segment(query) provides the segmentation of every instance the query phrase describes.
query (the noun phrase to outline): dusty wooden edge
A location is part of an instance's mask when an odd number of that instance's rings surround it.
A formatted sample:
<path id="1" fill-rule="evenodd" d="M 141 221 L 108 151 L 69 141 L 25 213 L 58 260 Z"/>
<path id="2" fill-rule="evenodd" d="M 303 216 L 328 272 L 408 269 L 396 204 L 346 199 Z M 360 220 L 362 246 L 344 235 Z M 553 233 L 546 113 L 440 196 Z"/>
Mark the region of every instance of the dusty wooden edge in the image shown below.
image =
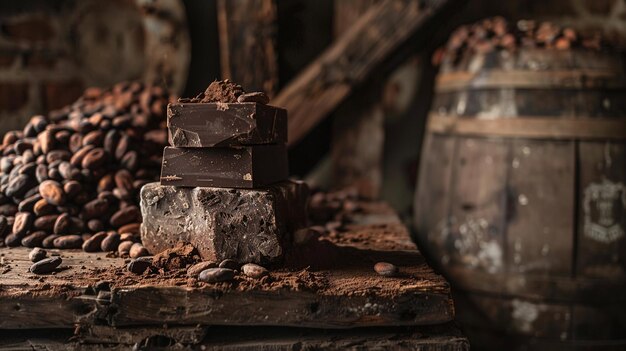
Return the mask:
<path id="1" fill-rule="evenodd" d="M 364 259 L 363 264 L 330 270 L 322 268 L 316 272 L 325 272 L 322 279 L 327 279 L 327 288 L 318 291 L 256 288 L 241 290 L 210 285 L 201 287 L 188 287 L 185 279 L 170 281 L 167 286 L 135 283 L 125 286 L 114 285 L 109 293 L 103 295 L 95 283 L 102 278 L 82 275 L 80 282 L 73 285 L 71 278 L 84 265 L 93 265 L 101 270 L 123 266 L 124 260 L 119 258 L 105 258 L 105 253 L 88 254 L 76 251 L 63 251 L 64 265 L 74 267 L 47 277 L 43 284 L 37 281 L 38 277 L 26 272 L 31 263 L 27 259 L 28 248 L 0 249 L 0 255 L 10 258 L 10 270 L 0 276 L 0 329 L 49 328 L 60 328 L 78 325 L 138 326 L 170 324 L 175 325 L 251 325 L 341 328 L 394 325 L 429 325 L 454 320 L 454 310 L 448 283 L 428 267 L 410 239 L 406 228 L 388 206 L 381 203 L 364 205 L 364 214 L 356 215 L 353 220 L 358 222 L 340 235 L 347 240 L 335 239 L 340 255 L 350 252 Z M 401 276 L 396 278 L 383 278 L 376 275 L 370 265 L 380 260 L 392 262 L 400 266 Z M 352 234 L 357 239 L 364 233 L 378 236 L 388 232 L 386 239 L 370 243 L 348 240 Z M 382 281 L 389 290 L 394 283 L 391 279 L 395 279 L 402 284 L 392 296 L 387 292 L 377 293 Z M 355 272 L 364 279 L 351 282 Z"/>
<path id="2" fill-rule="evenodd" d="M 453 135 L 492 137 L 511 137 L 537 139 L 562 139 L 566 140 L 577 139 L 626 139 L 626 122 L 622 119 L 588 118 L 536 117 L 523 116 L 499 117 L 495 119 L 482 119 L 474 117 L 460 117 L 430 113 L 427 130 L 434 133 Z"/>
<path id="3" fill-rule="evenodd" d="M 620 75 L 616 75 L 615 71 L 601 70 L 560 70 L 542 71 L 520 70 L 502 70 L 495 69 L 476 72 L 452 72 L 440 74 L 436 80 L 436 92 L 446 92 L 470 89 L 519 88 L 534 89 L 559 88 L 563 89 L 578 88 L 625 88 L 625 83 Z"/>
<path id="4" fill-rule="evenodd" d="M 262 348 L 274 350 L 326 349 L 405 349 L 460 351 L 470 350 L 468 341 L 453 322 L 441 325 L 424 327 L 409 327 L 363 328 L 344 330 L 326 330 L 302 328 L 197 326 L 193 327 L 159 327 L 115 328 L 103 326 L 94 326 L 89 329 L 82 329 L 76 334 L 71 329 L 15 331 L 0 331 L 0 349 L 21 350 L 98 350 L 103 349 L 126 350 L 135 345 L 142 347 L 157 347 L 192 346 L 205 350 L 249 350 Z"/>

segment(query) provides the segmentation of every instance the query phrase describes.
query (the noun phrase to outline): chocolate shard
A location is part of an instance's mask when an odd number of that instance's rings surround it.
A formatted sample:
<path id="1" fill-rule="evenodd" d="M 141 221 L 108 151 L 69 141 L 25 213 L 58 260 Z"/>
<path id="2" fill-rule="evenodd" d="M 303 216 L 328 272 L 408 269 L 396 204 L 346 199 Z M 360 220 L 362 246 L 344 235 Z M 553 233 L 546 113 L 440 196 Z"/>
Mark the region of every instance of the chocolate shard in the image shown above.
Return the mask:
<path id="1" fill-rule="evenodd" d="M 172 247 L 178 242 L 183 241 L 194 246 L 204 260 L 216 262 L 226 259 L 233 259 L 241 263 L 265 264 L 279 262 L 287 251 L 292 240 L 293 232 L 307 225 L 306 205 L 309 192 L 305 182 L 285 181 L 268 187 L 257 189 L 232 189 L 205 187 L 185 188 L 149 183 L 141 189 L 141 208 L 143 219 L 141 227 L 141 238 L 144 245 L 150 252 L 159 252 Z"/>
<path id="2" fill-rule="evenodd" d="M 177 147 L 222 147 L 267 144 L 283 144 L 287 142 L 287 111 L 283 109 L 251 102 L 249 103 L 176 103 L 168 105 L 167 115 L 170 145 Z"/>
<path id="3" fill-rule="evenodd" d="M 255 188 L 286 180 L 288 176 L 287 150 L 284 144 L 277 145 L 262 145 L 237 148 L 185 148 L 165 147 L 160 181 L 162 185 L 171 185 L 185 187 L 218 187 L 241 188 Z"/>

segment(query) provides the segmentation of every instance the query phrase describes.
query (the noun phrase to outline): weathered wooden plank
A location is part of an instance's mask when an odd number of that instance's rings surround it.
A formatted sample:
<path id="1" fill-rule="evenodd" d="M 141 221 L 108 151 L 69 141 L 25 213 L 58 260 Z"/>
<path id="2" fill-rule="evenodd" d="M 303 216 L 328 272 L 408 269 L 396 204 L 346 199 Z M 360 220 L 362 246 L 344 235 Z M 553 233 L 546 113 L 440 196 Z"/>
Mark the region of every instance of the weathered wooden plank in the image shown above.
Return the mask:
<path id="1" fill-rule="evenodd" d="M 573 233 L 575 228 L 574 211 L 574 198 L 575 146 L 574 142 L 560 141 L 537 141 L 518 139 L 512 141 L 512 155 L 508 185 L 508 194 L 506 243 L 508 254 L 506 259 L 509 272 L 521 273 L 525 272 L 570 277 L 572 272 Z M 544 177 L 548 173 L 551 177 Z"/>
<path id="2" fill-rule="evenodd" d="M 240 84 L 248 91 L 265 91 L 271 98 L 278 88 L 278 69 L 276 47 L 277 13 L 275 0 L 217 0 L 220 47 L 220 61 L 223 78 L 228 78 Z"/>
<path id="3" fill-rule="evenodd" d="M 0 249 L 5 269 L 0 276 L 0 315 L 9 317 L 0 320 L 0 329 L 62 327 L 70 327 L 77 323 L 81 325 L 139 326 L 168 324 L 183 325 L 250 325 L 346 328 L 365 326 L 437 324 L 453 320 L 454 313 L 448 283 L 432 271 L 410 241 L 408 232 L 387 205 L 363 203 L 361 215 L 353 217 L 359 224 L 349 225 L 346 231 L 293 249 L 291 254 L 299 260 L 297 265 L 271 269 L 271 280 L 266 283 L 252 283 L 242 278 L 231 284 L 190 284 L 185 276 L 163 276 L 158 274 L 138 276 L 123 272 L 123 259 L 105 257 L 105 253 L 91 254 L 67 250 L 61 252 L 65 268 L 53 275 L 41 277 L 27 272 L 29 265 L 26 248 Z M 400 275 L 392 278 L 378 276 L 372 267 L 378 261 L 388 261 L 400 267 Z M 104 278 L 110 282 L 110 294 L 101 296 L 96 283 Z"/>
<path id="4" fill-rule="evenodd" d="M 357 86 L 365 81 L 386 60 L 404 44 L 420 34 L 447 5 L 455 1 L 447 0 L 431 1 L 429 6 L 423 9 L 419 9 L 419 2 L 408 0 L 385 0 L 372 7 L 348 30 L 272 99 L 272 104 L 286 108 L 289 112 L 289 136 L 291 145 L 297 143 L 304 135 L 338 106 Z"/>
<path id="5" fill-rule="evenodd" d="M 453 162 L 455 170 L 452 176 L 450 207 L 449 218 L 442 229 L 447 236 L 446 244 L 450 253 L 450 265 L 457 265 L 469 267 L 475 270 L 493 273 L 504 272 L 507 257 L 505 240 L 503 234 L 505 227 L 505 213 L 504 208 L 507 197 L 505 184 L 507 178 L 510 159 L 510 142 L 496 139 L 458 138 L 456 145 L 456 155 Z"/>
<path id="6" fill-rule="evenodd" d="M 442 325 L 422 327 L 404 327 L 362 328 L 343 330 L 327 330 L 300 328 L 270 327 L 214 326 L 206 327 L 116 328 L 96 326 L 85 335 L 86 331 L 80 332 L 77 339 L 69 340 L 72 335 L 72 330 L 66 329 L 57 330 L 17 331 L 0 331 L 0 348 L 8 350 L 22 351 L 43 350 L 127 350 L 131 348 L 146 349 L 186 349 L 242 351 L 247 350 L 323 350 L 370 349 L 382 350 L 393 349 L 404 349 L 428 351 L 469 351 L 469 343 L 456 326 L 450 322 Z"/>
<path id="7" fill-rule="evenodd" d="M 415 212 L 415 219 L 417 233 L 416 237 L 419 241 L 420 247 L 429 247 L 433 249 L 445 249 L 448 236 L 447 228 L 449 208 L 449 199 L 446 195 L 450 190 L 455 139 L 451 137 L 427 134 L 424 142 L 425 150 L 432 150 L 423 156 L 420 166 L 423 170 L 428 168 L 431 172 L 423 172 L 418 181 L 418 187 L 421 191 L 416 191 Z M 446 265 L 450 258 L 443 250 L 434 251 L 426 254 L 431 261 L 438 265 Z"/>
<path id="8" fill-rule="evenodd" d="M 575 260 L 576 264 L 575 268 L 577 276 L 591 278 L 612 279 L 626 281 L 626 186 L 623 182 L 626 178 L 626 143 L 606 141 L 607 142 L 579 142 L 579 178 L 578 191 L 580 195 L 577 238 L 577 250 Z"/>

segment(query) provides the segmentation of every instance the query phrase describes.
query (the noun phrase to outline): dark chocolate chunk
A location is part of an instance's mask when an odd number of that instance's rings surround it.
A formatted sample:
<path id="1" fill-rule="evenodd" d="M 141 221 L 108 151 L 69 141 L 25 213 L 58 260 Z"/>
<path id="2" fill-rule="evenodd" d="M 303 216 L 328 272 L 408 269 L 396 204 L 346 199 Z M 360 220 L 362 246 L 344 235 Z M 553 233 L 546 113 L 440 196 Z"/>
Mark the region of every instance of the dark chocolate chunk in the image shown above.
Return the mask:
<path id="1" fill-rule="evenodd" d="M 285 181 L 268 187 L 257 189 L 232 189 L 201 187 L 193 188 L 182 188 L 151 183 L 144 186 L 141 191 L 141 206 L 143 221 L 141 228 L 141 241 L 150 252 L 161 252 L 174 246 L 177 242 L 182 241 L 193 245 L 205 261 L 219 262 L 228 258 L 241 262 L 262 264 L 279 261 L 284 255 L 292 241 L 291 234 L 306 225 L 306 204 L 308 196 L 308 187 L 302 182 Z"/>
<path id="2" fill-rule="evenodd" d="M 172 104 L 168 105 L 168 122 L 170 145 L 177 147 L 213 147 L 267 144 L 284 144 L 287 140 L 287 112 L 283 109 L 251 102 L 247 103 Z"/>
<path id="3" fill-rule="evenodd" d="M 284 144 L 278 145 L 262 145 L 237 148 L 183 148 L 165 147 L 161 175 L 161 184 L 185 187 L 219 187 L 242 188 L 255 188 L 264 186 L 288 179 L 287 151 Z"/>

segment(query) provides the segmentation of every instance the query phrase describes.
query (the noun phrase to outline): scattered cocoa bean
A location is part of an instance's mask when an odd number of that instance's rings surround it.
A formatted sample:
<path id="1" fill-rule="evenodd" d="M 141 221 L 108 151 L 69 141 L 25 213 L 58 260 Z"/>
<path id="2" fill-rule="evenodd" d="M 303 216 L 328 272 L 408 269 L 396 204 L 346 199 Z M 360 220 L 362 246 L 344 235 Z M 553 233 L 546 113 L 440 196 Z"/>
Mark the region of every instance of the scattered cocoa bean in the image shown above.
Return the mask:
<path id="1" fill-rule="evenodd" d="M 203 271 L 198 275 L 198 279 L 203 282 L 212 283 L 228 281 L 233 280 L 235 275 L 235 271 L 231 269 L 227 268 L 210 268 Z"/>
<path id="2" fill-rule="evenodd" d="M 131 247 L 129 251 L 129 254 L 131 258 L 136 258 L 146 256 L 150 255 L 149 254 L 148 250 L 140 243 L 134 243 Z"/>
<path id="3" fill-rule="evenodd" d="M 111 233 L 110 233 L 102 240 L 101 245 L 101 250 L 104 252 L 117 251 L 118 246 L 120 242 L 120 235 L 117 233 L 113 232 Z"/>
<path id="4" fill-rule="evenodd" d="M 236 261 L 232 259 L 225 259 L 219 263 L 219 268 L 228 268 L 233 270 L 237 270 L 240 268 L 240 264 Z"/>
<path id="5" fill-rule="evenodd" d="M 150 266 L 152 261 L 139 258 L 131 261 L 127 266 L 128 271 L 129 271 L 135 274 L 141 274 L 145 272 Z"/>
<path id="6" fill-rule="evenodd" d="M 105 232 L 99 232 L 94 235 L 83 243 L 82 247 L 83 251 L 88 252 L 97 252 L 101 250 L 101 245 L 103 240 L 107 237 L 107 233 Z"/>
<path id="7" fill-rule="evenodd" d="M 81 248 L 82 244 L 83 244 L 83 240 L 81 235 L 64 235 L 66 236 L 61 236 L 57 238 L 53 241 L 54 247 L 60 249 L 74 249 Z"/>
<path id="8" fill-rule="evenodd" d="M 269 275 L 269 271 L 265 268 L 259 265 L 253 263 L 249 263 L 244 265 L 241 267 L 243 273 L 247 276 L 258 279 L 263 277 Z"/>
<path id="9" fill-rule="evenodd" d="M 392 277 L 398 274 L 398 267 L 390 263 L 384 262 L 379 262 L 374 265 L 374 270 L 379 274 L 386 277 Z"/>
<path id="10" fill-rule="evenodd" d="M 53 205 L 59 206 L 64 204 L 66 199 L 64 190 L 61 185 L 57 182 L 53 180 L 46 180 L 39 185 L 39 191 L 42 197 L 49 203 Z"/>
<path id="11" fill-rule="evenodd" d="M 46 274 L 54 271 L 62 262 L 62 258 L 57 256 L 52 258 L 43 259 L 33 264 L 30 268 L 30 272 L 36 274 Z"/>
<path id="12" fill-rule="evenodd" d="M 29 256 L 30 261 L 35 263 L 44 259 L 47 257 L 47 251 L 38 247 L 37 247 L 30 251 Z"/>
<path id="13" fill-rule="evenodd" d="M 196 278 L 203 271 L 212 268 L 217 268 L 217 262 L 205 261 L 192 265 L 187 271 L 187 276 L 190 277 Z"/>
<path id="14" fill-rule="evenodd" d="M 134 243 L 133 241 L 123 241 L 119 244 L 118 249 L 118 254 L 121 256 L 128 256 L 130 252 L 131 247 L 135 244 Z"/>

